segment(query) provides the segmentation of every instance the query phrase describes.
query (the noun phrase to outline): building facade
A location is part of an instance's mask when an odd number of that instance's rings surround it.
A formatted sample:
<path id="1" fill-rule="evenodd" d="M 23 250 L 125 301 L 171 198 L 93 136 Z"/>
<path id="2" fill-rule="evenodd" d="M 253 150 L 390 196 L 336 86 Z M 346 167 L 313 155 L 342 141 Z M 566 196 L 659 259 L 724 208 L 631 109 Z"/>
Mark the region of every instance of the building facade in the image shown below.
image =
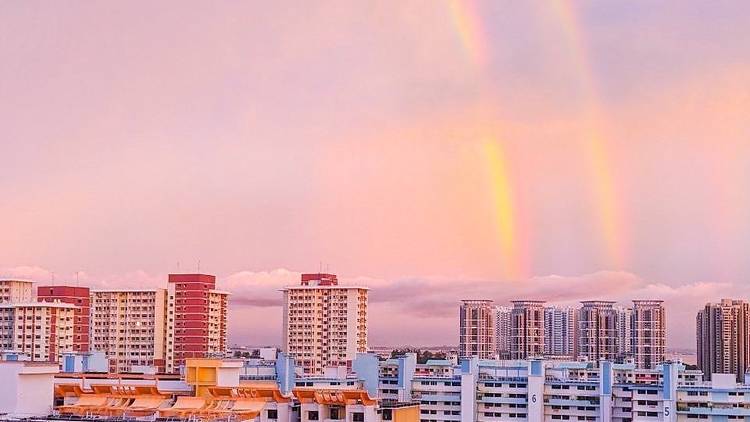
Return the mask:
<path id="1" fill-rule="evenodd" d="M 617 343 L 618 357 L 625 358 L 633 357 L 633 347 L 634 343 L 633 336 L 633 309 L 631 308 L 620 306 L 616 306 L 614 307 L 617 317 Z"/>
<path id="2" fill-rule="evenodd" d="M 40 302 L 54 302 L 67 303 L 75 306 L 73 332 L 73 352 L 88 352 L 90 347 L 90 321 L 91 315 L 90 300 L 90 291 L 88 287 L 63 286 L 38 286 L 37 291 L 37 300 Z"/>
<path id="3" fill-rule="evenodd" d="M 133 290 L 94 290 L 90 292 L 91 312 L 91 349 L 105 353 L 109 361 L 111 372 L 130 372 L 139 366 L 154 366 L 161 371 L 165 371 L 165 341 L 166 289 L 135 289 Z"/>
<path id="4" fill-rule="evenodd" d="M 578 346 L 577 357 L 592 361 L 606 360 L 612 362 L 621 360 L 619 348 L 618 314 L 613 301 L 583 301 L 578 313 Z"/>
<path id="5" fill-rule="evenodd" d="M 512 301 L 513 307 L 511 311 L 511 335 L 510 354 L 512 359 L 524 359 L 543 356 L 545 349 L 545 338 L 544 301 L 524 300 Z"/>
<path id="6" fill-rule="evenodd" d="M 31 302 L 27 303 L 0 304 L 0 344 L 3 350 L 18 353 L 35 362 L 59 362 L 63 354 L 73 352 L 75 306 L 63 303 L 40 303 Z"/>
<path id="7" fill-rule="evenodd" d="M 168 274 L 166 332 L 166 372 L 177 372 L 186 359 L 224 356 L 227 346 L 227 327 L 228 293 L 216 289 L 216 279 L 214 275 L 200 274 Z"/>
<path id="8" fill-rule="evenodd" d="M 713 374 L 735 374 L 737 380 L 742 380 L 750 362 L 750 306 L 747 302 L 740 300 L 723 299 L 718 303 L 708 303 L 698 314 L 696 320 L 697 354 L 697 362 L 706 379 L 710 380 Z"/>
<path id="9" fill-rule="evenodd" d="M 302 274 L 300 285 L 283 288 L 283 350 L 295 359 L 297 364 L 305 374 L 322 374 L 326 368 L 343 366 L 350 367 L 357 354 L 366 352 L 368 347 L 368 289 L 364 287 L 348 286 L 339 285 L 336 274 Z"/>
<path id="10" fill-rule="evenodd" d="M 632 348 L 631 352 L 637 368 L 653 369 L 659 364 L 665 361 L 666 351 L 666 311 L 662 300 L 634 300 L 632 309 L 631 328 Z"/>
<path id="11" fill-rule="evenodd" d="M 0 303 L 24 303 L 33 302 L 34 291 L 33 288 L 33 282 L 22 280 L 0 280 Z"/>
<path id="12" fill-rule="evenodd" d="M 750 415 L 750 407 L 745 406 L 743 397 L 750 394 L 750 385 L 725 381 L 708 384 L 702 383 L 700 371 L 687 370 L 681 363 L 665 363 L 652 370 L 638 369 L 632 364 L 532 360 L 528 361 L 494 361 L 464 360 L 458 365 L 446 367 L 441 360 L 418 365 L 413 354 L 380 362 L 378 370 L 378 397 L 384 400 L 403 400 L 420 402 L 421 422 L 484 422 L 507 421 L 549 422 L 558 421 L 639 422 L 710 420 L 716 421 L 743 420 Z M 365 379 L 364 384 L 374 375 L 364 372 L 358 376 Z"/>
<path id="13" fill-rule="evenodd" d="M 462 300 L 459 312 L 459 357 L 465 357 L 476 356 L 481 359 L 491 359 L 495 357 L 496 351 L 496 311 L 491 300 Z"/>
<path id="14" fill-rule="evenodd" d="M 508 306 L 497 306 L 496 309 L 496 347 L 497 355 L 502 359 L 506 359 L 510 358 L 510 351 L 511 347 L 510 343 L 511 333 L 511 312 L 512 308 Z"/>
<path id="15" fill-rule="evenodd" d="M 574 358 L 576 354 L 577 324 L 577 309 L 570 307 L 544 307 L 545 346 L 544 351 L 545 356 L 550 356 Z"/>

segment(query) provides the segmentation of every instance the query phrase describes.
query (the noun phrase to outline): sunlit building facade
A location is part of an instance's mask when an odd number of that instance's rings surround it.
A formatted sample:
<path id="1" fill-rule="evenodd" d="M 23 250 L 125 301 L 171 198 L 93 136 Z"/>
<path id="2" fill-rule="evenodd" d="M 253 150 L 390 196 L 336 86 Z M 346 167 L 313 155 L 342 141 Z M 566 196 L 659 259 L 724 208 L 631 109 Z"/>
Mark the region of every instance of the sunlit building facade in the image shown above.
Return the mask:
<path id="1" fill-rule="evenodd" d="M 368 289 L 364 287 L 339 285 L 336 275 L 330 274 L 302 274 L 300 285 L 283 288 L 283 350 L 295 359 L 297 364 L 305 374 L 322 374 L 328 367 L 345 367 L 350 368 L 357 353 L 366 352 L 368 347 Z"/>
<path id="2" fill-rule="evenodd" d="M 476 356 L 482 359 L 490 359 L 495 357 L 496 349 L 496 335 L 497 329 L 496 322 L 496 309 L 491 300 L 462 300 L 459 312 L 459 357 L 465 357 Z"/>

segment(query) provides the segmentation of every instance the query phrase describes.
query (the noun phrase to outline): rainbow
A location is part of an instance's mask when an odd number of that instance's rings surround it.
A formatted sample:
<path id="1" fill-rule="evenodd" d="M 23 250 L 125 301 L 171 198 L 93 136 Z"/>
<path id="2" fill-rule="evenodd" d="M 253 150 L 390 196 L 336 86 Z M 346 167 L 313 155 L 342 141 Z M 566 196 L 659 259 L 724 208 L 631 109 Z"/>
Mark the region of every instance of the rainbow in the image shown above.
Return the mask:
<path id="1" fill-rule="evenodd" d="M 607 136 L 605 113 L 600 101 L 596 85 L 596 79 L 587 53 L 588 49 L 572 2 L 565 0 L 551 0 L 550 3 L 558 19 L 569 48 L 575 69 L 581 80 L 588 109 L 584 128 L 586 135 L 582 140 L 582 147 L 587 165 L 591 194 L 596 207 L 597 218 L 602 239 L 607 251 L 608 265 L 623 269 L 627 261 L 627 243 L 623 207 L 621 196 L 615 176 L 612 172 L 613 167 L 610 136 Z"/>
<path id="2" fill-rule="evenodd" d="M 580 79 L 586 104 L 586 114 L 582 121 L 585 135 L 580 142 L 581 153 L 587 170 L 587 179 L 592 202 L 596 205 L 593 209 L 605 255 L 602 259 L 611 267 L 622 269 L 627 261 L 627 243 L 624 215 L 624 209 L 613 168 L 610 138 L 607 134 L 605 114 L 597 93 L 594 73 L 587 53 L 588 49 L 572 2 L 565 0 L 551 0 L 544 3 L 545 7 L 551 6 L 563 32 L 566 46 L 571 50 L 572 64 Z M 517 217 L 514 208 L 512 183 L 508 176 L 503 152 L 497 140 L 485 141 L 484 152 L 489 166 L 493 187 L 493 196 L 498 215 L 498 233 L 505 266 L 510 269 L 509 274 L 521 274 L 522 263 L 517 249 L 522 249 L 517 238 Z M 452 26 L 468 59 L 476 66 L 486 67 L 489 61 L 490 49 L 475 0 L 448 0 L 447 4 Z"/>
<path id="3" fill-rule="evenodd" d="M 507 279 L 516 280 L 527 276 L 523 257 L 520 252 L 523 248 L 519 247 L 518 218 L 516 214 L 516 199 L 507 158 L 502 144 L 494 138 L 488 138 L 483 143 L 483 151 L 491 184 L 492 194 L 496 216 L 496 228 L 499 239 L 502 275 Z"/>
<path id="4" fill-rule="evenodd" d="M 460 44 L 470 60 L 480 66 L 484 66 L 488 59 L 488 48 L 484 34 L 481 17 L 473 0 L 448 0 L 448 10 L 454 30 L 456 31 Z"/>

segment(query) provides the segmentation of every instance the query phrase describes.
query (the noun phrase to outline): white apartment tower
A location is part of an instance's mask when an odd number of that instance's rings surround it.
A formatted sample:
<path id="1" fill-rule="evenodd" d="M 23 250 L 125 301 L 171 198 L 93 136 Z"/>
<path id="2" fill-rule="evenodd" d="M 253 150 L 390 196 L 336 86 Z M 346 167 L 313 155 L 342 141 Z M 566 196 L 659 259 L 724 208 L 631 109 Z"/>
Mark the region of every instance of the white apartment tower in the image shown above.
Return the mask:
<path id="1" fill-rule="evenodd" d="M 511 318 L 511 307 L 505 306 L 498 306 L 495 308 L 496 314 L 495 320 L 496 326 L 496 351 L 500 359 L 509 359 L 510 355 Z"/>
<path id="2" fill-rule="evenodd" d="M 633 309 L 631 308 L 616 306 L 615 309 L 617 321 L 617 342 L 618 357 L 623 358 L 628 358 L 633 357 L 633 316 Z"/>
<path id="3" fill-rule="evenodd" d="M 302 274 L 300 285 L 283 288 L 283 350 L 295 359 L 297 364 L 306 374 L 319 375 L 324 373 L 325 368 L 345 366 L 350 369 L 357 353 L 366 352 L 368 347 L 367 329 L 368 299 L 368 289 L 364 287 L 348 286 L 339 285 L 336 274 Z"/>
<path id="4" fill-rule="evenodd" d="M 634 300 L 632 311 L 632 352 L 637 369 L 655 369 L 658 364 L 664 362 L 666 353 L 666 319 L 665 308 L 662 300 Z"/>
<path id="5" fill-rule="evenodd" d="M 552 356 L 573 358 L 576 353 L 577 315 L 577 309 L 570 307 L 546 307 L 544 310 L 544 332 L 545 336 L 544 343 L 544 352 L 545 356 Z"/>
<path id="6" fill-rule="evenodd" d="M 156 366 L 162 373 L 165 369 L 165 329 L 166 289 L 138 289 L 136 290 L 91 290 L 91 350 L 104 352 L 109 360 L 111 372 L 131 372 L 134 366 Z"/>
<path id="7" fill-rule="evenodd" d="M 73 352 L 74 334 L 73 330 L 75 306 L 70 304 L 60 303 L 41 303 L 29 302 L 25 303 L 0 304 L 0 349 L 25 355 L 32 361 L 47 362 L 60 362 L 63 353 Z"/>

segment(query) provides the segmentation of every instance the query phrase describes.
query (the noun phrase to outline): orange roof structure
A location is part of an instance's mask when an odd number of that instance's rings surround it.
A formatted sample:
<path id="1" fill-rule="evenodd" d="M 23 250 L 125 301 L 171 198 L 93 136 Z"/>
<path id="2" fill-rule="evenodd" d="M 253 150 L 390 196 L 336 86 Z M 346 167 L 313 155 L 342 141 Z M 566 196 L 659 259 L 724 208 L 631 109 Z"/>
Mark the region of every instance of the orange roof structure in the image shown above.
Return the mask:
<path id="1" fill-rule="evenodd" d="M 367 392 L 363 390 L 337 390 L 315 389 L 299 388 L 293 390 L 293 395 L 302 403 L 313 403 L 329 405 L 345 405 L 356 404 L 373 405 L 377 403 L 377 399 L 371 398 Z"/>

